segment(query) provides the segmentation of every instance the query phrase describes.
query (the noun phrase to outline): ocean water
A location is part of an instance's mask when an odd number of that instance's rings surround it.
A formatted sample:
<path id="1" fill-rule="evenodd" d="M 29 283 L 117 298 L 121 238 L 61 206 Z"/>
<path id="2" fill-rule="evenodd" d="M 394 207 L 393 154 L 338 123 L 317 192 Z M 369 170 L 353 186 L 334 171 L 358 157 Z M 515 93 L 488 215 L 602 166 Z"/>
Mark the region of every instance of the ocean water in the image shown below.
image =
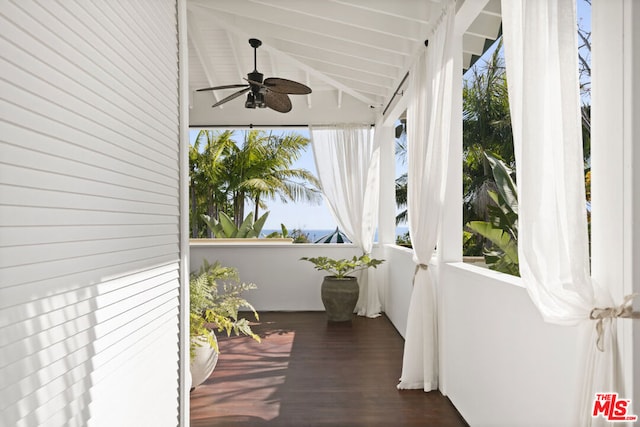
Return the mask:
<path id="1" fill-rule="evenodd" d="M 305 229 L 301 230 L 303 234 L 306 234 L 311 242 L 314 242 L 322 237 L 332 233 L 335 231 L 335 228 L 331 229 Z M 408 231 L 408 227 L 396 227 L 396 237 L 404 234 Z M 263 229 L 261 235 L 265 236 L 273 232 L 281 232 L 281 229 Z M 374 241 L 378 241 L 377 231 L 374 236 Z M 293 233 L 293 229 L 288 229 L 289 233 Z"/>

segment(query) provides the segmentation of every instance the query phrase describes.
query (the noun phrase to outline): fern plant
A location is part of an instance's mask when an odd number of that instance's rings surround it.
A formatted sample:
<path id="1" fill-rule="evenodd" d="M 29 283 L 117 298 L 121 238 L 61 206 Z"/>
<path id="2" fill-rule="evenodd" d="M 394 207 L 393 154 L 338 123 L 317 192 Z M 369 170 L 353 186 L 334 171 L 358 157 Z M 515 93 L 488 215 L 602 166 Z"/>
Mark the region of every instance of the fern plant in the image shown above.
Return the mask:
<path id="1" fill-rule="evenodd" d="M 257 321 L 259 317 L 254 307 L 241 295 L 246 291 L 258 288 L 255 284 L 240 282 L 237 270 L 231 267 L 224 267 L 218 262 L 211 264 L 204 260 L 201 268 L 190 276 L 190 327 L 191 345 L 190 349 L 191 357 L 194 357 L 196 347 L 201 346 L 200 341 L 192 338 L 206 336 L 209 344 L 218 352 L 217 343 L 209 332 L 212 328 L 220 332 L 225 331 L 229 337 L 232 332 L 236 335 L 247 335 L 260 343 L 260 337 L 252 331 L 249 320 L 245 318 L 239 318 L 239 308 L 248 308 Z"/>

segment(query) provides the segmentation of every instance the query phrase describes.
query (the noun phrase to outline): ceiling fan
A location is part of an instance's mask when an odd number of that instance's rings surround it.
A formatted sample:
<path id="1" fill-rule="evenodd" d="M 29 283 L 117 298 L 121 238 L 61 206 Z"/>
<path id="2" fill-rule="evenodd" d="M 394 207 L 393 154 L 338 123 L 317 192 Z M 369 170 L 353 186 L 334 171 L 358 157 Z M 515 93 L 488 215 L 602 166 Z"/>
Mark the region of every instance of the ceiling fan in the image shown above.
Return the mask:
<path id="1" fill-rule="evenodd" d="M 236 88 L 242 88 L 242 89 L 228 96 L 211 106 L 216 107 L 247 93 L 247 98 L 245 102 L 245 108 L 264 108 L 268 107 L 278 112 L 285 113 L 291 111 L 292 107 L 291 101 L 288 95 L 302 95 L 312 93 L 311 89 L 305 85 L 294 81 L 281 78 L 273 77 L 267 78 L 263 80 L 264 75 L 257 71 L 257 49 L 262 43 L 259 39 L 250 38 L 249 43 L 254 50 L 254 70 L 248 74 L 246 80 L 249 84 L 236 84 L 219 86 L 199 89 L 196 91 L 201 91 L 218 90 Z"/>

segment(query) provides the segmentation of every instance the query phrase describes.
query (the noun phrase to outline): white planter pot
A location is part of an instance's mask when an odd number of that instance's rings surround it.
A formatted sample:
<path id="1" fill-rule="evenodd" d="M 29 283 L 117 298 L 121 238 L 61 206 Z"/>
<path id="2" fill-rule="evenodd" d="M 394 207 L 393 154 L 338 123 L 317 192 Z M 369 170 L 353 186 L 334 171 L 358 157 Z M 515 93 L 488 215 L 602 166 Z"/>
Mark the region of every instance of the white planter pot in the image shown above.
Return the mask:
<path id="1" fill-rule="evenodd" d="M 201 344 L 195 348 L 195 357 L 191 360 L 190 367 L 192 381 L 190 386 L 194 388 L 201 384 L 208 379 L 216 366 L 219 354 L 216 350 L 209 345 L 209 342 L 206 336 L 200 336 L 191 339 L 196 340 Z M 214 333 L 212 332 L 213 339 L 217 341 Z"/>

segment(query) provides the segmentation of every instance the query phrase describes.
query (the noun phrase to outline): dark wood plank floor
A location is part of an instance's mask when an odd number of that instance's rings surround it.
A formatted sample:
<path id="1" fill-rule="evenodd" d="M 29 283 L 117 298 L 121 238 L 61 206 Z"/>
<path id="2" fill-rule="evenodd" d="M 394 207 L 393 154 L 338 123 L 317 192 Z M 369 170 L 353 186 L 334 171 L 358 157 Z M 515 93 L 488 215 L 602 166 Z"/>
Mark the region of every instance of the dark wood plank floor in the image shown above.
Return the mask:
<path id="1" fill-rule="evenodd" d="M 206 382 L 191 392 L 191 423 L 192 427 L 264 426 L 291 426 L 295 427 L 332 426 L 346 427 L 371 426 L 463 426 L 467 425 L 447 398 L 436 392 L 425 393 L 420 390 L 396 390 L 401 371 L 403 340 L 385 316 L 374 319 L 355 317 L 351 323 L 328 323 L 324 312 L 260 313 L 260 321 L 253 329 L 262 337 L 263 343 L 259 344 L 245 337 L 220 338 L 221 355 L 216 369 Z"/>

